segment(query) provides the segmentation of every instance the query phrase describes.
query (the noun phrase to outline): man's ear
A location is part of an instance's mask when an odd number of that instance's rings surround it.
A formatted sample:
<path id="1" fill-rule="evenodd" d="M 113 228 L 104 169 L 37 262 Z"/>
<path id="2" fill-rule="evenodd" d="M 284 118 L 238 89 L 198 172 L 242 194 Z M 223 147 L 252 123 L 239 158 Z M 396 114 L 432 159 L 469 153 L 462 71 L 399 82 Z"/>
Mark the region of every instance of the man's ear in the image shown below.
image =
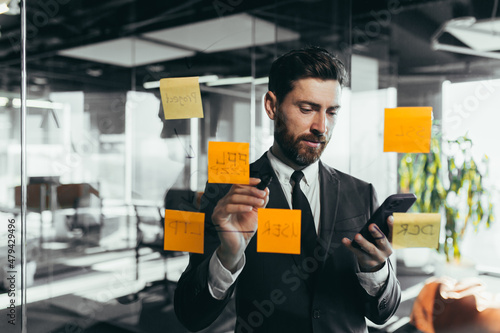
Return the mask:
<path id="1" fill-rule="evenodd" d="M 264 101 L 264 106 L 267 114 L 270 119 L 274 121 L 275 117 L 277 109 L 277 100 L 276 96 L 272 91 L 268 91 L 265 96 Z"/>

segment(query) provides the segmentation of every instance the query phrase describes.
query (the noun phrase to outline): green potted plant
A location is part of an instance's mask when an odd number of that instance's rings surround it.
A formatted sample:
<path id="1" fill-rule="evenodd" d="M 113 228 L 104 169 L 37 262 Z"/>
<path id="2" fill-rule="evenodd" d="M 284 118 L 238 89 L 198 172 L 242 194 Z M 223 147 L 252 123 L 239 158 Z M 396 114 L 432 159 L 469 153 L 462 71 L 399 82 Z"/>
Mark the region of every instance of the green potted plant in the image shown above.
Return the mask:
<path id="1" fill-rule="evenodd" d="M 491 194 L 484 188 L 483 179 L 487 176 L 488 168 L 488 157 L 484 156 L 479 164 L 474 159 L 471 152 L 472 140 L 465 135 L 454 140 L 443 141 L 435 129 L 431 141 L 430 153 L 424 154 L 406 153 L 400 158 L 398 171 L 400 191 L 414 193 L 418 199 L 412 208 L 413 212 L 443 212 L 446 219 L 444 239 L 437 250 L 444 252 L 447 261 L 455 260 L 460 261 L 461 254 L 460 243 L 469 224 L 473 224 L 475 231 L 482 223 L 488 228 L 493 221 Z M 444 150 L 442 145 L 447 145 Z"/>

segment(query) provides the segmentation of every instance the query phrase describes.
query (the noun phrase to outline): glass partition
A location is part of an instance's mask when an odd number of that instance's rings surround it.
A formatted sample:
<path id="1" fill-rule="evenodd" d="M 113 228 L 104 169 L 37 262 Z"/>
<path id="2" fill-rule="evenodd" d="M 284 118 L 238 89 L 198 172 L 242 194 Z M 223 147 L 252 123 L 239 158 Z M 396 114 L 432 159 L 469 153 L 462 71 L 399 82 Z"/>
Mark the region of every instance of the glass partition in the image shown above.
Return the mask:
<path id="1" fill-rule="evenodd" d="M 188 263 L 188 252 L 163 250 L 164 209 L 196 211 L 207 180 L 209 141 L 249 142 L 251 162 L 259 158 L 273 143 L 274 126 L 262 107 L 272 61 L 289 50 L 310 45 L 321 46 L 338 55 L 349 69 L 350 81 L 343 91 L 342 110 L 330 144 L 322 156 L 323 162 L 375 185 L 380 201 L 392 193 L 411 190 L 402 184 L 402 161 L 417 167 L 420 156 L 384 151 L 384 108 L 408 106 L 430 106 L 433 110 L 433 136 L 441 164 L 433 179 L 442 179 L 441 207 L 433 211 L 442 215 L 439 253 L 434 249 L 397 249 L 395 264 L 405 295 L 395 320 L 382 326 L 370 323 L 370 328 L 395 332 L 408 322 L 412 303 L 427 277 L 449 275 L 453 277 L 482 276 L 493 290 L 500 290 L 497 277 L 500 251 L 497 245 L 499 193 L 496 111 L 500 72 L 498 46 L 498 7 L 496 1 L 340 1 L 318 0 L 253 1 L 232 0 L 150 1 L 42 0 L 38 1 L 0 0 L 0 10 L 7 8 L 0 18 L 0 157 L 1 281 L 0 304 L 4 304 L 0 332 L 71 332 L 186 332 L 174 315 L 172 300 L 176 282 Z M 162 78 L 198 77 L 203 111 L 203 118 L 165 119 L 159 86 Z M 453 177 L 463 173 L 448 171 L 452 156 L 458 170 L 462 165 L 483 182 L 473 184 L 470 176 L 461 183 L 468 186 L 460 193 L 448 195 Z M 229 332 L 234 328 L 234 304 L 205 332 Z M 21 119 L 22 56 L 25 50 L 27 69 L 26 119 Z M 21 275 L 8 279 L 22 269 L 26 279 L 27 327 L 21 325 Z M 444 244 L 460 249 L 462 264 L 456 268 L 443 255 Z M 21 3 L 26 9 L 26 49 L 21 48 Z M 21 268 L 21 225 L 26 227 L 25 267 Z M 456 140 L 464 135 L 465 157 L 457 158 Z M 462 237 L 454 243 L 449 221 L 456 221 Z M 450 207 L 461 198 L 466 200 L 447 216 L 444 203 Z M 465 227 L 463 218 L 468 215 L 468 197 L 472 203 L 471 219 Z M 21 175 L 21 154 L 26 154 L 26 174 Z M 25 148 L 21 143 L 23 125 L 26 129 Z M 429 190 L 436 196 L 438 186 L 428 185 Z M 21 178 L 26 176 L 25 201 Z M 15 311 L 15 323 L 5 319 Z M 9 239 L 16 238 L 16 245 L 9 247 Z"/>
<path id="2" fill-rule="evenodd" d="M 325 1 L 246 2 L 242 1 L 139 2 L 133 1 L 55 1 L 26 2 L 26 60 L 27 66 L 26 125 L 26 220 L 21 222 L 22 190 L 19 165 L 21 157 L 20 80 L 21 38 L 19 1 L 12 0 L 7 13 L 0 16 L 2 51 L 0 55 L 0 117 L 2 126 L 0 160 L 0 176 L 4 185 L 0 190 L 1 218 L 27 226 L 27 308 L 27 327 L 22 328 L 19 310 L 16 325 L 1 321 L 2 331 L 73 332 L 110 331 L 185 332 L 173 313 L 172 299 L 176 281 L 187 264 L 187 252 L 163 251 L 163 209 L 196 210 L 207 179 L 207 148 L 210 141 L 249 142 L 251 161 L 261 156 L 272 144 L 273 126 L 261 106 L 267 89 L 267 74 L 272 61 L 287 50 L 317 44 L 339 55 L 350 66 L 350 3 Z M 203 110 L 203 118 L 165 120 L 159 89 L 159 79 L 198 76 Z M 207 332 L 229 331 L 235 321 L 230 308 Z M 7 292 L 0 295 L 7 305 L 10 296 Z M 5 288 L 6 270 L 2 263 Z"/>
<path id="3" fill-rule="evenodd" d="M 450 278 L 452 289 L 456 281 L 464 282 L 473 277 L 483 285 L 485 292 L 495 294 L 499 292 L 498 273 L 499 252 L 497 247 L 498 225 L 491 221 L 498 216 L 498 183 L 495 176 L 496 150 L 488 145 L 499 140 L 498 135 L 488 129 L 496 114 L 492 106 L 496 97 L 499 62 L 497 48 L 490 43 L 498 20 L 497 2 L 483 2 L 467 1 L 460 3 L 420 2 L 409 5 L 401 1 L 387 1 L 384 6 L 373 6 L 370 11 L 353 8 L 353 54 L 352 58 L 353 102 L 366 108 L 359 113 L 369 115 L 367 95 L 394 93 L 390 101 L 383 103 L 387 107 L 429 106 L 433 108 L 432 154 L 399 154 L 391 156 L 390 171 L 379 174 L 381 163 L 388 158 L 387 153 L 360 166 L 367 170 L 363 178 L 382 180 L 393 191 L 413 191 L 429 206 L 438 204 L 432 208 L 413 209 L 413 212 L 431 212 L 441 214 L 441 229 L 438 248 L 408 248 L 396 250 L 397 270 L 403 290 L 412 295 L 404 299 L 396 315 L 399 319 L 389 330 L 399 331 L 415 303 L 415 299 L 429 277 Z M 453 306 L 436 299 L 434 305 L 446 309 Z M 378 140 L 382 139 L 383 130 L 378 130 Z M 439 321 L 439 310 L 432 319 Z M 481 31 L 477 30 L 480 25 L 486 28 Z M 381 152 L 370 152 L 366 157 Z M 407 180 L 413 181 L 409 188 Z M 375 131 L 371 125 L 368 131 Z M 357 102 L 354 96 L 361 98 Z M 383 112 L 382 106 L 377 112 Z M 357 172 L 354 166 L 351 172 Z"/>

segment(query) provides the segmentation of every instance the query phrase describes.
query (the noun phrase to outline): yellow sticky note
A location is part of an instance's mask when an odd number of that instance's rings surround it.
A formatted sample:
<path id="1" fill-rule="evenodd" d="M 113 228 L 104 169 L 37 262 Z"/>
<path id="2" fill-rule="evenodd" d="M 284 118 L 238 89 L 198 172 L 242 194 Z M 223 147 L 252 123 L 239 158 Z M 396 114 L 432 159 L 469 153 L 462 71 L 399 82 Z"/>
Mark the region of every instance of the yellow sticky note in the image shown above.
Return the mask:
<path id="1" fill-rule="evenodd" d="M 407 248 L 420 247 L 437 248 L 439 241 L 441 218 L 441 214 L 437 213 L 393 213 L 394 220 L 393 231 L 393 236 L 392 243 L 394 248 Z"/>
<path id="2" fill-rule="evenodd" d="M 203 253 L 204 249 L 204 213 L 172 210 L 165 210 L 164 241 L 164 249 L 172 251 L 181 251 L 197 253 Z"/>
<path id="3" fill-rule="evenodd" d="M 208 183 L 249 184 L 249 143 L 229 142 L 218 142 L 212 141 L 208 143 Z"/>
<path id="4" fill-rule="evenodd" d="M 279 209 L 258 209 L 257 249 L 257 252 L 282 253 L 291 254 L 300 254 L 301 226 L 301 210 Z"/>
<path id="5" fill-rule="evenodd" d="M 178 78 L 166 78 L 160 80 L 160 91 L 165 119 L 178 119 L 199 118 L 203 118 L 203 111 L 198 77 L 182 77 Z"/>
<path id="6" fill-rule="evenodd" d="M 432 118 L 432 107 L 399 107 L 397 108 L 386 108 L 384 122 L 384 152 L 415 153 L 428 153 L 430 149 Z"/>

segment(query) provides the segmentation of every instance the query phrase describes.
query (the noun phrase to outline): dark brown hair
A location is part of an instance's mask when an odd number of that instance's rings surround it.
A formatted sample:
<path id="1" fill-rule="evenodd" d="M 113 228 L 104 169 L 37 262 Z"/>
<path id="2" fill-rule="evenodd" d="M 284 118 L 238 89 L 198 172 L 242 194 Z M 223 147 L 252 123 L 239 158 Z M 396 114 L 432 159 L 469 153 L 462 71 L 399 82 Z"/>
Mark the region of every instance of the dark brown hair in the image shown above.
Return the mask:
<path id="1" fill-rule="evenodd" d="M 324 49 L 319 47 L 308 47 L 297 50 L 293 50 L 281 56 L 273 62 L 270 72 L 269 77 L 268 89 L 276 95 L 278 102 L 282 102 L 285 97 L 293 88 L 294 81 L 304 78 L 318 78 L 324 80 L 337 80 L 342 87 L 347 83 L 347 75 L 345 67 L 341 60 Z"/>

